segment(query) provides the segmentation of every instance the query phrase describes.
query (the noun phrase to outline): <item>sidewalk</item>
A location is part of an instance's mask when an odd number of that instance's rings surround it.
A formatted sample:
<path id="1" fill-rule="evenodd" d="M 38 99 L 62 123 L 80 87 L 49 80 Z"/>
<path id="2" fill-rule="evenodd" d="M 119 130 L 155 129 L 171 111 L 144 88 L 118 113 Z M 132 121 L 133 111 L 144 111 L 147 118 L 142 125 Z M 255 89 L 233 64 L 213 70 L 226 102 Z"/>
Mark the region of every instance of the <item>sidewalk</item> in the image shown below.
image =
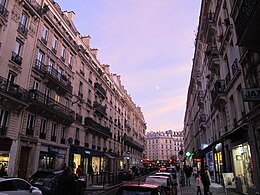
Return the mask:
<path id="1" fill-rule="evenodd" d="M 180 191 L 178 191 L 178 195 L 196 195 L 197 189 L 196 184 L 195 186 L 195 181 L 194 177 L 191 177 L 191 185 L 189 186 L 180 187 Z M 238 193 L 229 191 L 226 194 L 225 191 L 224 187 L 219 184 L 215 183 L 212 183 L 210 187 L 210 191 L 211 191 L 213 195 L 239 195 Z M 204 192 L 202 187 L 202 191 L 201 189 L 203 195 L 204 195 Z"/>

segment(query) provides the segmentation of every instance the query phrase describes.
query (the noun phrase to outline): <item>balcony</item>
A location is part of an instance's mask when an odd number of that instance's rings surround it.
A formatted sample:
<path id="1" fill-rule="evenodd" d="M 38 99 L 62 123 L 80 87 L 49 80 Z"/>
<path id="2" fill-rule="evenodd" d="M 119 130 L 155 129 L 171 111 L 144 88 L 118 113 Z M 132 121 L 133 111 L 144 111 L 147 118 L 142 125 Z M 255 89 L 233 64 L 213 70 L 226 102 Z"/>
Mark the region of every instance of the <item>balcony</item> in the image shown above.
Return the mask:
<path id="1" fill-rule="evenodd" d="M 49 88 L 54 89 L 58 93 L 62 95 L 64 95 L 67 93 L 72 94 L 72 87 L 71 83 L 67 77 L 54 68 L 50 66 L 48 66 L 44 64 L 40 61 L 36 59 L 34 67 L 34 69 L 40 73 L 44 76 L 45 76 L 45 80 L 44 80 L 46 84 Z"/>
<path id="2" fill-rule="evenodd" d="M 86 117 L 85 120 L 85 126 L 87 130 L 92 131 L 99 134 L 100 135 L 106 138 L 110 138 L 112 137 L 112 133 L 110 132 L 110 128 L 106 127 L 103 126 L 96 122 L 91 118 L 90 117 Z"/>
<path id="3" fill-rule="evenodd" d="M 28 33 L 28 29 L 27 28 L 24 24 L 20 23 L 19 22 L 18 28 L 18 32 L 20 32 L 23 36 L 27 37 Z"/>
<path id="4" fill-rule="evenodd" d="M 3 6 L 5 5 L 0 4 L 0 16 L 4 18 L 3 19 L 5 20 L 6 23 L 9 15 L 9 14 L 8 10 Z"/>
<path id="5" fill-rule="evenodd" d="M 208 67 L 210 71 L 216 72 L 219 67 L 219 55 L 218 50 L 216 46 L 212 47 L 211 48 L 207 53 L 206 53 L 208 61 Z"/>
<path id="6" fill-rule="evenodd" d="M 219 108 L 224 104 L 226 103 L 225 99 L 225 95 L 224 91 L 226 86 L 225 85 L 225 80 L 217 80 L 214 85 L 214 89 L 211 91 L 212 105 L 213 106 L 217 107 L 218 108 Z"/>
<path id="7" fill-rule="evenodd" d="M 40 132 L 39 138 L 45 140 L 46 138 L 46 133 L 44 132 Z"/>
<path id="8" fill-rule="evenodd" d="M 16 63 L 16 64 L 21 66 L 22 62 L 22 59 L 24 59 L 13 51 L 12 53 L 11 60 Z"/>
<path id="9" fill-rule="evenodd" d="M 94 104 L 94 112 L 98 114 L 98 115 L 102 117 L 106 117 L 107 115 L 106 110 L 106 106 L 103 106 L 99 103 L 95 101 Z"/>
<path id="10" fill-rule="evenodd" d="M 92 108 L 92 103 L 90 99 L 88 98 L 87 97 L 87 102 L 86 103 L 88 107 Z"/>
<path id="11" fill-rule="evenodd" d="M 1 126 L 0 129 L 0 136 L 6 136 L 7 131 L 7 127 L 3 126 Z"/>
<path id="12" fill-rule="evenodd" d="M 51 50 L 56 56 L 57 52 L 56 48 L 52 47 Z"/>
<path id="13" fill-rule="evenodd" d="M 38 3 L 37 0 L 20 0 L 24 2 L 22 4 L 26 9 L 27 10 L 33 15 L 31 16 L 34 16 L 39 14 L 41 15 L 44 11 L 43 7 L 42 9 L 41 7 Z"/>
<path id="14" fill-rule="evenodd" d="M 130 126 L 128 121 L 125 120 L 125 128 L 128 132 L 129 131 L 131 130 L 131 126 Z"/>
<path id="15" fill-rule="evenodd" d="M 143 151 L 144 150 L 144 146 L 139 143 L 136 141 L 131 137 L 126 134 L 124 134 L 123 141 L 124 139 L 124 144 L 125 144 L 134 148 L 140 151 Z"/>
<path id="16" fill-rule="evenodd" d="M 239 8 L 237 17 L 235 19 L 234 17 L 236 31 L 238 39 L 238 40 L 237 44 L 240 46 L 245 47 L 251 50 L 254 50 L 259 51 L 260 49 L 259 47 L 260 43 L 260 36 L 259 38 L 260 30 L 259 22 L 260 14 L 260 1 L 258 0 L 244 0 Z M 240 1 L 236 1 L 236 4 L 239 4 Z"/>
<path id="17" fill-rule="evenodd" d="M 206 42 L 210 43 L 212 38 L 213 36 L 214 38 L 215 30 L 214 28 L 216 23 L 215 22 L 215 14 L 210 12 L 211 13 L 207 13 L 206 17 L 205 28 L 205 38 Z"/>
<path id="18" fill-rule="evenodd" d="M 29 105 L 28 110 L 33 113 L 38 114 L 49 119 L 53 120 L 58 123 L 65 124 L 63 125 L 69 126 L 74 122 L 75 112 L 69 108 L 57 102 L 53 99 L 49 97 L 37 90 L 30 90 L 29 97 Z"/>
<path id="19" fill-rule="evenodd" d="M 96 83 L 98 82 L 94 83 L 94 87 L 96 91 L 96 92 L 99 96 L 100 98 L 105 99 L 106 97 L 106 92 L 104 88 L 98 83 Z"/>
<path id="20" fill-rule="evenodd" d="M 41 40 L 44 45 L 47 45 L 47 42 L 46 38 L 42 37 L 41 36 Z"/>

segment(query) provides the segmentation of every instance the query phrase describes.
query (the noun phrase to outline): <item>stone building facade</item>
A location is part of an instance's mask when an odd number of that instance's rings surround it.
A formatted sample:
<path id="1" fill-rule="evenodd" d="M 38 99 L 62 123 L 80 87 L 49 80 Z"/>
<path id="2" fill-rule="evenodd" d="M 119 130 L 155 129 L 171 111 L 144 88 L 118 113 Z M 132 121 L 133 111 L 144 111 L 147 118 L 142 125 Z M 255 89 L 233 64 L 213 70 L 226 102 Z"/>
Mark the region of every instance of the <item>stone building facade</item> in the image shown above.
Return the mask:
<path id="1" fill-rule="evenodd" d="M 179 153 L 183 148 L 183 135 L 182 131 L 176 131 L 169 130 L 165 131 L 161 131 L 153 132 L 155 131 L 147 132 L 146 137 L 146 149 L 145 151 L 146 155 L 146 159 L 148 159 L 154 162 L 162 164 L 164 163 L 168 163 L 171 161 L 179 159 Z"/>
<path id="2" fill-rule="evenodd" d="M 90 46 L 91 37 L 80 35 L 73 23 L 75 13 L 61 10 L 59 4 L 52 0 L 2 0 L 0 6 L 0 116 L 0 164 L 6 164 L 8 168 L 8 175 L 29 178 L 37 169 L 59 169 L 64 163 L 73 167 L 81 165 L 85 174 L 89 166 L 93 166 L 95 172 L 106 171 L 116 171 L 123 168 L 126 163 L 133 165 L 139 165 L 143 156 L 146 126 L 143 114 L 140 107 L 136 105 L 121 82 L 120 76 L 110 72 L 109 65 L 101 64 L 98 60 L 98 50 Z M 126 161 L 127 156 L 131 157 Z"/>
<path id="3" fill-rule="evenodd" d="M 239 1 L 233 0 L 220 0 L 212 1 L 202 0 L 197 37 L 196 36 L 193 64 L 188 92 L 184 124 L 184 146 L 187 151 L 191 151 L 195 154 L 190 159 L 195 167 L 199 169 L 206 164 L 209 166 L 212 177 L 216 182 L 223 183 L 224 173 L 230 173 L 234 175 L 234 185 L 237 191 L 246 194 L 256 194 L 260 192 L 260 185 L 259 174 L 260 176 L 259 155 L 260 146 L 259 137 L 259 89 L 260 83 L 259 76 L 260 64 L 259 51 L 260 46 L 259 27 L 259 21 L 260 5 L 259 1 L 251 0 L 243 0 Z"/>

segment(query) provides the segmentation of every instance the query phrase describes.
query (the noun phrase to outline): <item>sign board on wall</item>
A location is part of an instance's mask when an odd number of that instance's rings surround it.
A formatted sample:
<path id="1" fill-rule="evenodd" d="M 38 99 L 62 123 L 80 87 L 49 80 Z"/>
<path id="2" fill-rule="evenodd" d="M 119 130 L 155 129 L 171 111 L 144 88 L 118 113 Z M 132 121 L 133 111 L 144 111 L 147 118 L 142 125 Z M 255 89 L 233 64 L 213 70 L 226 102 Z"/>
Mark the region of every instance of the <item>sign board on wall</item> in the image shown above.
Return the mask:
<path id="1" fill-rule="evenodd" d="M 259 101 L 260 99 L 260 88 L 246 88 L 248 89 L 243 89 L 242 94 L 243 100 L 246 101 Z"/>

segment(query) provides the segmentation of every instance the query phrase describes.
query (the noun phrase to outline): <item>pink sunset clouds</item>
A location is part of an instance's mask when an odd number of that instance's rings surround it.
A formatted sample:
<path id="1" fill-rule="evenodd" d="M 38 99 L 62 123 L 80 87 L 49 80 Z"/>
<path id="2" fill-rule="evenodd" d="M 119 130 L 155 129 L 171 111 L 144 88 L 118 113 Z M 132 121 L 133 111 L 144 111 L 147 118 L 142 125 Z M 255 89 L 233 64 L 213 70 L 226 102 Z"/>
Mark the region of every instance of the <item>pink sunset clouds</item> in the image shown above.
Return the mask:
<path id="1" fill-rule="evenodd" d="M 111 72 L 121 75 L 122 82 L 135 103 L 140 106 L 144 114 L 147 125 L 147 130 L 182 130 L 183 126 L 184 114 L 189 80 L 191 70 L 194 47 L 195 32 L 197 28 L 200 5 L 200 0 L 104 0 L 100 1 L 96 0 L 80 0 L 76 1 L 66 0 L 57 0 L 63 10 L 73 10 L 75 13 L 75 26 L 82 35 L 91 35 L 91 46 L 99 49 L 98 57 L 101 63 L 110 64 Z"/>

